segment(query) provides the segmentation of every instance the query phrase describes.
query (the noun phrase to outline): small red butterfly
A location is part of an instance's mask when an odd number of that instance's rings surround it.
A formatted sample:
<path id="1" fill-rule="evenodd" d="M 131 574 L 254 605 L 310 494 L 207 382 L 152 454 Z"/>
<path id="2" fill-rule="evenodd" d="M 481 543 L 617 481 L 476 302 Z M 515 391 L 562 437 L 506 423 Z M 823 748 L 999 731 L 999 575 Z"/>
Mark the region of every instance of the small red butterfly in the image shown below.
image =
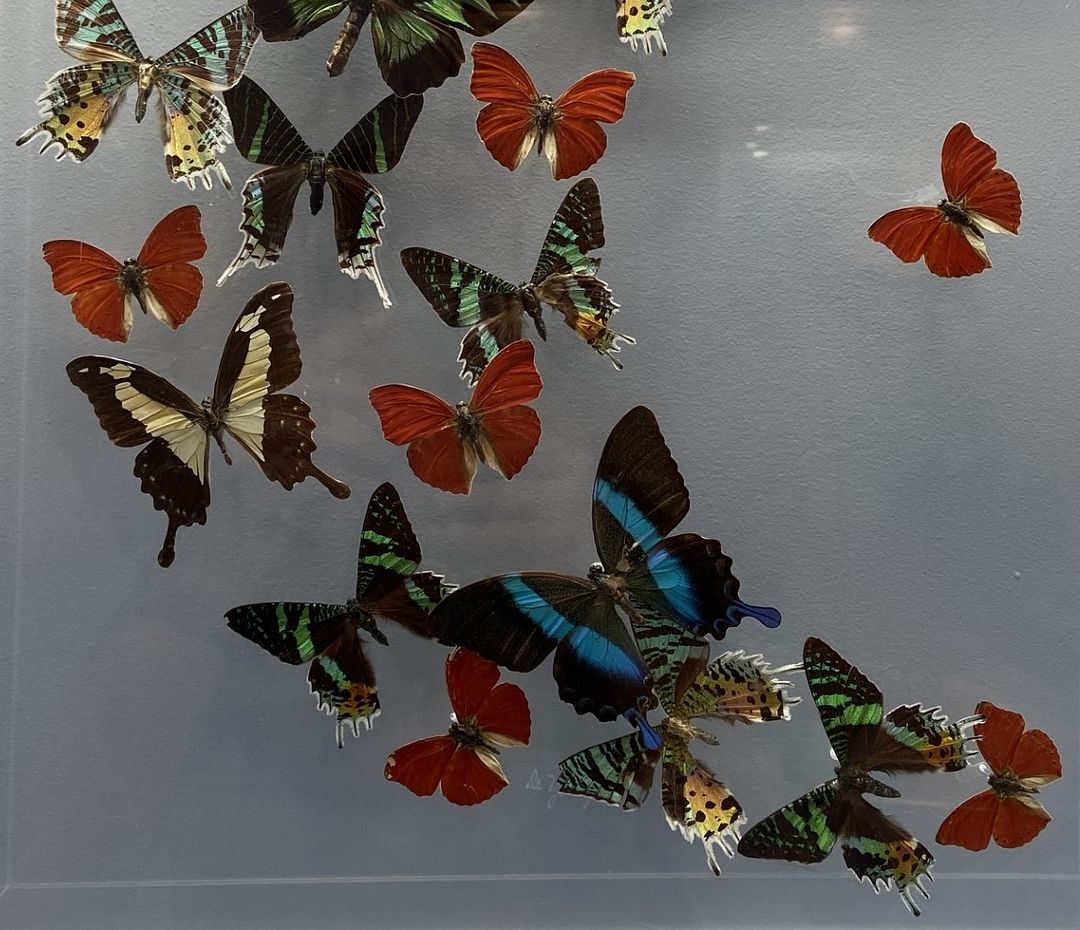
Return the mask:
<path id="1" fill-rule="evenodd" d="M 939 844 L 961 846 L 973 851 L 986 849 L 992 837 L 999 846 L 1010 848 L 1024 845 L 1034 839 L 1050 822 L 1051 817 L 1034 795 L 1040 788 L 1060 778 L 1062 773 L 1060 757 L 1050 737 L 1041 730 L 1025 730 L 1025 720 L 1020 714 L 998 708 L 989 702 L 981 702 L 975 712 L 984 719 L 974 729 L 981 753 L 992 773 L 989 779 L 990 789 L 970 798 L 949 814 L 939 829 L 936 838 Z"/>
<path id="2" fill-rule="evenodd" d="M 454 407 L 429 392 L 408 385 L 396 384 L 378 386 L 370 391 L 369 398 L 379 416 L 386 440 L 396 445 L 408 445 L 407 459 L 414 474 L 422 481 L 441 490 L 468 495 L 481 461 L 509 480 L 524 467 L 538 444 L 541 432 L 540 416 L 527 405 L 538 397 L 543 385 L 533 361 L 534 349 L 529 340 L 517 340 L 498 352 L 482 373 L 468 402 L 460 402 Z"/>
<path id="3" fill-rule="evenodd" d="M 517 686 L 509 683 L 498 684 L 499 670 L 496 664 L 462 648 L 456 648 L 446 660 L 446 681 L 453 712 L 449 734 L 416 741 L 396 750 L 388 757 L 384 774 L 388 780 L 398 782 L 419 796 L 431 796 L 439 785 L 447 800 L 458 805 L 473 805 L 487 800 L 506 787 L 508 782 L 497 757 L 500 747 L 528 745 L 531 733 L 531 717 L 525 693 Z"/>
<path id="4" fill-rule="evenodd" d="M 949 131 L 942 148 L 942 175 L 947 196 L 935 207 L 908 207 L 889 212 L 877 220 L 868 230 L 870 238 L 885 245 L 904 262 L 914 262 L 924 257 L 930 272 L 943 277 L 961 277 L 979 273 L 992 266 L 986 251 L 984 231 L 1017 235 L 1021 220 L 1021 199 L 1016 179 L 1009 173 L 996 167 L 996 152 L 992 147 L 975 137 L 968 125 L 960 122 Z"/>
<path id="5" fill-rule="evenodd" d="M 203 285 L 202 273 L 190 262 L 203 258 L 207 244 L 200 229 L 201 214 L 196 206 L 184 206 L 165 216 L 151 232 L 137 258 L 120 262 L 104 251 L 90 244 L 73 240 L 55 240 L 43 244 L 43 255 L 52 270 L 54 288 L 61 294 L 72 295 L 72 310 L 78 322 L 95 335 L 113 341 L 126 342 L 133 323 L 133 302 L 145 313 L 149 312 L 174 330 L 187 320 L 198 305 Z"/>
<path id="6" fill-rule="evenodd" d="M 470 88 L 475 98 L 486 104 L 477 117 L 477 132 L 495 160 L 510 170 L 515 170 L 533 149 L 549 158 L 553 179 L 560 180 L 575 176 L 595 164 L 603 155 L 608 140 L 598 122 L 615 123 L 623 117 L 628 93 L 635 81 L 634 73 L 610 69 L 593 72 L 576 82 L 557 99 L 539 93 L 526 70 L 512 55 L 499 47 L 488 43 L 475 43 L 472 48 L 474 67 Z"/>

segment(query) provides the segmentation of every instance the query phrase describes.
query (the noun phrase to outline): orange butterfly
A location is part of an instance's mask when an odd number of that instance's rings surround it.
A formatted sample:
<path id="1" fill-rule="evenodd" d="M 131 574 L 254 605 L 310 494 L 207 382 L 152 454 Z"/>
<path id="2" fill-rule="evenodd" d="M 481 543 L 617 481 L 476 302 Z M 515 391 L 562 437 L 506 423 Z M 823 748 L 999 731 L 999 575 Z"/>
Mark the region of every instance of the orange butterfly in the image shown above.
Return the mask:
<path id="1" fill-rule="evenodd" d="M 997 845 L 1007 848 L 1022 846 L 1034 839 L 1052 819 L 1034 795 L 1040 787 L 1059 779 L 1062 773 L 1060 756 L 1050 737 L 1041 730 L 1025 730 L 1025 720 L 1020 714 L 1001 709 L 989 702 L 981 702 L 975 712 L 984 719 L 974 727 L 981 754 L 991 770 L 990 789 L 970 798 L 949 814 L 939 829 L 936 839 L 939 844 L 961 846 L 973 851 L 986 850 L 992 836 Z"/>
<path id="2" fill-rule="evenodd" d="M 1017 235 L 1021 220 L 1021 199 L 1016 179 L 1009 173 L 996 167 L 996 152 L 992 147 L 975 137 L 968 125 L 960 122 L 949 131 L 942 148 L 942 175 L 947 196 L 935 207 L 908 207 L 886 213 L 867 230 L 870 238 L 885 245 L 904 262 L 914 262 L 924 257 L 930 272 L 943 277 L 961 277 L 979 273 L 992 266 L 985 248 L 984 231 Z"/>
<path id="3" fill-rule="evenodd" d="M 151 232 L 137 258 L 120 262 L 104 251 L 90 244 L 73 240 L 55 240 L 43 244 L 43 255 L 52 270 L 54 288 L 61 294 L 72 295 L 72 310 L 79 323 L 97 336 L 117 342 L 126 342 L 133 323 L 133 301 L 145 313 L 149 312 L 174 330 L 187 320 L 198 305 L 203 285 L 202 273 L 190 262 L 203 258 L 207 245 L 200 228 L 201 214 L 196 206 L 184 206 L 165 216 Z"/>
<path id="4" fill-rule="evenodd" d="M 597 122 L 615 123 L 623 117 L 628 93 L 635 81 L 634 73 L 610 69 L 593 72 L 578 81 L 557 99 L 539 93 L 523 66 L 505 50 L 488 43 L 475 43 L 472 48 L 474 67 L 470 88 L 475 98 L 486 104 L 477 117 L 477 132 L 495 160 L 510 170 L 515 170 L 533 149 L 549 158 L 553 179 L 560 180 L 572 177 L 588 169 L 602 157 L 607 143 L 606 135 Z"/>
<path id="5" fill-rule="evenodd" d="M 379 416 L 385 438 L 395 445 L 408 445 L 407 460 L 416 477 L 429 485 L 452 493 L 469 494 L 481 460 L 509 480 L 525 466 L 539 441 L 542 426 L 538 414 L 526 405 L 538 397 L 543 385 L 534 363 L 534 348 L 528 340 L 518 340 L 498 352 L 481 375 L 470 400 L 453 406 L 427 391 L 401 384 L 382 385 L 371 390 L 368 397 Z"/>

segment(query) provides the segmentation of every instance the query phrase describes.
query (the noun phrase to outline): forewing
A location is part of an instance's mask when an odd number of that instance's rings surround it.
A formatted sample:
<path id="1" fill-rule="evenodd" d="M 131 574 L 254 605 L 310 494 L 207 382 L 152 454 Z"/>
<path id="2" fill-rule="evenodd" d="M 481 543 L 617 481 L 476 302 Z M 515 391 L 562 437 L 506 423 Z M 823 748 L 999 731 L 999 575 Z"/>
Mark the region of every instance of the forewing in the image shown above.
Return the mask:
<path id="1" fill-rule="evenodd" d="M 508 408 L 530 403 L 538 397 L 542 388 L 542 382 L 534 362 L 534 347 L 530 341 L 519 340 L 504 348 L 493 358 L 480 377 L 469 403 L 470 408 L 483 424 L 487 424 L 490 414 Z"/>
<path id="2" fill-rule="evenodd" d="M 423 95 L 403 97 L 389 95 L 359 121 L 326 156 L 328 163 L 347 170 L 366 174 L 387 172 L 394 168 L 402 156 L 409 137 L 423 106 Z"/>
<path id="3" fill-rule="evenodd" d="M 391 307 L 389 295 L 376 261 L 375 252 L 381 242 L 380 229 L 384 226 L 383 217 L 385 206 L 381 193 L 359 173 L 331 165 L 327 171 L 327 179 L 333 198 L 336 240 L 339 266 L 344 273 L 355 279 L 363 275 L 374 284 L 384 307 Z"/>
<path id="4" fill-rule="evenodd" d="M 413 742 L 394 751 L 388 756 L 384 772 L 386 779 L 399 783 L 418 796 L 430 796 L 438 787 L 457 748 L 457 742 L 449 736 L 437 736 Z"/>
<path id="5" fill-rule="evenodd" d="M 268 602 L 242 605 L 231 609 L 225 614 L 228 627 L 285 663 L 297 665 L 310 661 L 325 650 L 343 634 L 345 608 L 341 605 L 314 603 Z"/>
<path id="6" fill-rule="evenodd" d="M 206 241 L 201 232 L 201 217 L 197 207 L 189 206 L 174 211 L 161 220 L 150 234 L 140 253 L 137 262 L 144 270 L 147 287 L 144 297 L 148 309 L 160 320 L 174 329 L 186 321 L 196 308 L 202 293 L 203 279 L 201 271 L 190 263 L 204 257 L 206 249 Z"/>
<path id="7" fill-rule="evenodd" d="M 912 263 L 923 257 L 945 221 L 937 207 L 916 206 L 898 209 L 885 214 L 873 223 L 868 230 L 868 237 L 886 246 L 903 262 Z"/>
<path id="8" fill-rule="evenodd" d="M 124 290 L 117 276 L 121 268 L 120 263 L 107 253 L 89 244 L 73 240 L 54 240 L 43 244 L 43 256 L 52 271 L 53 286 L 59 293 L 72 296 L 71 306 L 77 321 L 95 335 L 114 341 L 126 342 L 131 323 L 126 313 Z"/>
<path id="9" fill-rule="evenodd" d="M 995 150 L 989 145 L 976 137 L 966 123 L 960 122 L 951 127 L 943 143 L 941 155 L 941 165 L 942 177 L 948 198 L 955 203 L 963 200 L 973 188 L 988 178 L 996 166 L 997 158 Z"/>
<path id="10" fill-rule="evenodd" d="M 239 228 L 244 237 L 240 250 L 218 281 L 219 286 L 236 271 L 249 263 L 259 269 L 275 263 L 280 258 L 292 220 L 296 196 L 306 176 L 306 168 L 301 166 L 266 169 L 250 177 L 243 188 L 243 217 Z"/>
<path id="11" fill-rule="evenodd" d="M 1034 729 L 1024 733 L 1013 757 L 1011 767 L 1026 788 L 1037 788 L 1059 779 L 1062 774 L 1061 760 L 1057 748 L 1049 736 L 1043 730 Z"/>
<path id="12" fill-rule="evenodd" d="M 487 698 L 496 686 L 500 675 L 497 664 L 467 649 L 456 648 L 448 655 L 445 665 L 446 683 L 452 709 L 459 723 L 472 722 Z"/>
<path id="13" fill-rule="evenodd" d="M 588 253 L 604 246 L 605 240 L 599 193 L 595 181 L 587 177 L 574 185 L 566 195 L 553 220 L 543 244 L 540 256 L 532 278 L 532 283 L 537 284 L 553 272 L 568 270 L 574 273 L 595 275 L 599 267 L 599 261 Z"/>
<path id="14" fill-rule="evenodd" d="M 56 4 L 56 38 L 60 48 L 77 59 L 87 62 L 118 61 L 138 61 L 142 56 L 137 44 L 112 0 L 59 0 Z"/>
<path id="15" fill-rule="evenodd" d="M 1023 715 L 997 707 L 988 701 L 982 701 L 977 705 L 975 713 L 983 720 L 976 724 L 974 730 L 980 753 L 994 773 L 1003 773 L 1011 764 L 1017 748 L 1025 730 L 1025 723 Z"/>
<path id="16" fill-rule="evenodd" d="M 339 748 L 343 747 L 344 727 L 350 726 L 354 735 L 358 737 L 360 725 L 370 730 L 374 718 L 381 712 L 374 671 L 364 652 L 358 634 L 352 629 L 346 629 L 345 633 L 312 661 L 308 677 L 312 692 L 318 696 L 318 708 L 329 714 L 336 714 L 336 735 Z"/>
<path id="17" fill-rule="evenodd" d="M 348 0 L 249 0 L 248 5 L 254 14 L 256 25 L 265 39 L 271 42 L 298 39 L 335 18 L 349 6 Z"/>
<path id="18" fill-rule="evenodd" d="M 280 108 L 256 82 L 245 76 L 223 95 L 232 124 L 236 147 L 245 158 L 257 164 L 279 167 L 292 167 L 306 164 L 315 155 L 299 132 Z"/>
<path id="19" fill-rule="evenodd" d="M 786 693 L 791 683 L 776 677 L 791 669 L 772 670 L 760 655 L 747 655 L 740 651 L 724 652 L 708 664 L 683 692 L 673 712 L 681 717 L 690 718 L 699 717 L 723 720 L 729 722 L 757 723 L 789 719 L 792 706 L 800 700 Z"/>
<path id="20" fill-rule="evenodd" d="M 233 86 L 242 75 L 252 48 L 259 34 L 253 13 L 248 5 L 244 4 L 211 23 L 157 60 L 158 69 L 175 73 L 195 82 L 205 91 L 223 91 Z"/>
<path id="21" fill-rule="evenodd" d="M 849 753 L 848 744 L 859 728 L 877 728 L 884 716 L 881 691 L 859 669 L 849 663 L 819 638 L 809 637 L 804 644 L 803 664 L 808 684 L 824 728 L 838 760 L 842 766 L 863 761 Z"/>
<path id="22" fill-rule="evenodd" d="M 654 414 L 647 407 L 639 406 L 632 409 L 616 424 L 608 438 L 601 456 L 594 484 L 592 514 L 594 538 L 601 561 L 609 571 L 614 570 L 634 545 L 646 552 L 678 525 L 689 510 L 689 496 L 678 468 L 662 436 Z"/>
<path id="23" fill-rule="evenodd" d="M 635 82 L 635 75 L 631 72 L 612 69 L 604 69 L 587 75 L 576 82 L 556 100 L 556 106 L 565 115 L 576 119 L 597 120 L 607 123 L 615 123 L 624 116 L 627 95 Z"/>
<path id="24" fill-rule="evenodd" d="M 16 145 L 23 145 L 43 132 L 48 138 L 41 150 L 42 155 L 55 144 L 62 149 L 58 158 L 68 155 L 77 161 L 84 161 L 96 148 L 126 90 L 137 79 L 137 68 L 126 61 L 104 61 L 79 65 L 58 72 L 47 82 L 45 93 L 37 100 L 42 121 L 22 134 L 16 141 Z"/>
<path id="25" fill-rule="evenodd" d="M 739 854 L 753 858 L 780 859 L 805 863 L 815 863 L 824 860 L 832 850 L 837 840 L 836 821 L 837 814 L 833 809 L 838 800 L 838 786 L 835 781 L 823 784 L 755 824 L 744 834 L 738 844 Z"/>
<path id="26" fill-rule="evenodd" d="M 357 564 L 356 597 L 362 600 L 372 581 L 385 572 L 401 580 L 417 571 L 421 558 L 421 549 L 396 488 L 390 482 L 385 482 L 373 492 L 367 507 L 360 539 Z"/>
<path id="27" fill-rule="evenodd" d="M 202 258 L 206 252 L 207 244 L 201 230 L 201 214 L 197 206 L 185 206 L 170 212 L 152 230 L 139 254 L 137 261 L 141 267 L 148 270 L 172 264 L 193 262 Z"/>
<path id="28" fill-rule="evenodd" d="M 473 44 L 471 51 L 474 67 L 470 83 L 470 90 L 474 97 L 481 102 L 506 104 L 529 110 L 539 99 L 539 94 L 529 74 L 516 58 L 504 49 L 490 43 L 478 42 Z"/>
<path id="29" fill-rule="evenodd" d="M 226 109 L 220 100 L 194 82 L 178 74 L 165 73 L 156 78 L 164 109 L 165 164 L 170 177 L 175 182 L 182 182 L 194 190 L 196 178 L 201 180 L 205 189 L 211 189 L 214 175 L 218 176 L 226 188 L 231 188 L 231 180 L 216 153 L 222 152 L 232 140 Z"/>
<path id="30" fill-rule="evenodd" d="M 513 746 L 528 745 L 531 737 L 531 715 L 527 699 L 523 690 L 513 683 L 503 683 L 496 686 L 482 701 L 474 717 L 476 723 L 486 743 L 501 748 Z"/>
<path id="31" fill-rule="evenodd" d="M 667 48 L 660 27 L 672 11 L 671 0 L 616 0 L 617 29 L 621 41 L 628 43 L 635 52 L 639 46 L 649 55 L 652 51 L 654 41 L 662 56 L 667 54 Z"/>
<path id="32" fill-rule="evenodd" d="M 379 416 L 384 436 L 392 444 L 405 445 L 445 430 L 452 430 L 455 413 L 452 407 L 434 394 L 408 385 L 390 384 L 376 387 L 369 392 L 369 399 Z"/>
<path id="33" fill-rule="evenodd" d="M 519 295 L 519 288 L 491 273 L 445 254 L 422 248 L 408 248 L 401 253 L 401 261 L 409 276 L 441 319 L 448 325 L 454 327 L 470 327 L 494 315 L 505 311 L 506 307 L 484 308 L 481 297 L 485 294 Z M 518 298 L 518 316 L 524 313 Z"/>
<path id="34" fill-rule="evenodd" d="M 692 843 L 696 837 L 702 841 L 709 866 L 714 875 L 720 875 L 721 871 L 716 855 L 715 847 L 719 847 L 728 858 L 733 858 L 739 839 L 739 831 L 747 819 L 741 806 L 732 793 L 716 777 L 711 771 L 692 756 L 686 744 L 678 740 L 665 739 L 662 758 L 662 804 L 665 817 L 671 829 L 680 833 L 687 842 Z"/>
<path id="35" fill-rule="evenodd" d="M 966 196 L 964 205 L 977 225 L 989 231 L 1003 233 L 1018 234 L 1021 220 L 1021 199 L 1017 182 L 1011 174 L 1001 169 L 995 169 L 988 177 L 974 186 Z"/>
<path id="36" fill-rule="evenodd" d="M 646 749 L 640 733 L 635 732 L 585 749 L 566 758 L 559 763 L 558 785 L 560 793 L 586 797 L 628 810 L 637 809 L 643 804 L 652 786 L 655 768 L 661 752 Z"/>

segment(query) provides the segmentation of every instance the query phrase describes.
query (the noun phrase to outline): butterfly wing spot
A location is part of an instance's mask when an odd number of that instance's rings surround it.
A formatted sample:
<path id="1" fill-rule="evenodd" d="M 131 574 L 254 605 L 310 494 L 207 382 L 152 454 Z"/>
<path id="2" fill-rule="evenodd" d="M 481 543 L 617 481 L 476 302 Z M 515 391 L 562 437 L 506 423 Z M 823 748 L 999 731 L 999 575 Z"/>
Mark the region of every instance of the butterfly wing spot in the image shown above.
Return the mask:
<path id="1" fill-rule="evenodd" d="M 666 56 L 668 50 L 660 27 L 672 13 L 671 0 L 618 0 L 617 13 L 617 26 L 620 40 L 630 45 L 631 49 L 636 51 L 640 46 L 646 54 L 651 54 L 653 41 L 661 54 Z"/>

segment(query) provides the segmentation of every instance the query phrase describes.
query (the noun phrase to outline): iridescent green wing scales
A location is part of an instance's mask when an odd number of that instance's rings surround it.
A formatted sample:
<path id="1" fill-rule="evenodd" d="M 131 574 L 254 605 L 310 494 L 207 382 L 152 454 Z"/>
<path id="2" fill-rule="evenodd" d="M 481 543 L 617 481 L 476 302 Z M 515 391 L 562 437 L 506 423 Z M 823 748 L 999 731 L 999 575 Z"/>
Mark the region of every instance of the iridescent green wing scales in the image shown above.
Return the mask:
<path id="1" fill-rule="evenodd" d="M 255 643 L 285 663 L 297 665 L 310 661 L 325 650 L 342 635 L 345 628 L 344 614 L 346 608 L 342 605 L 312 603 L 270 602 L 243 605 L 230 610 L 225 614 L 229 628 Z"/>
<path id="2" fill-rule="evenodd" d="M 372 495 L 366 512 L 359 545 L 356 586 L 356 597 L 361 600 L 373 580 L 382 573 L 387 572 L 402 578 L 412 575 L 418 569 L 421 559 L 421 549 L 396 488 L 387 481 L 378 487 Z"/>
<path id="3" fill-rule="evenodd" d="M 811 637 L 805 642 L 803 663 L 808 684 L 830 743 L 841 765 L 861 764 L 863 760 L 850 758 L 849 745 L 854 729 L 861 727 L 879 727 L 884 715 L 881 692 L 868 678 L 821 640 Z M 866 740 L 860 737 L 859 746 L 865 745 Z"/>
<path id="4" fill-rule="evenodd" d="M 662 801 L 665 817 L 671 829 L 678 832 L 691 844 L 695 838 L 702 840 L 709 866 L 714 875 L 720 875 L 721 871 L 716 855 L 717 846 L 730 858 L 734 857 L 740 829 L 747 821 L 742 807 L 725 785 L 720 782 L 711 771 L 692 756 L 685 740 L 670 737 L 665 730 L 662 760 Z"/>
<path id="5" fill-rule="evenodd" d="M 312 661 L 308 677 L 312 692 L 318 696 L 318 706 L 328 714 L 336 714 L 336 736 L 339 749 L 344 745 L 344 727 L 350 726 L 355 737 L 359 735 L 360 725 L 370 730 L 373 719 L 381 713 L 374 671 L 364 652 L 358 634 L 350 627 L 346 633 Z"/>
<path id="6" fill-rule="evenodd" d="M 740 651 L 731 651 L 722 654 L 708 664 L 684 691 L 680 700 L 671 713 L 683 718 L 703 717 L 733 722 L 754 723 L 790 719 L 791 707 L 800 700 L 788 695 L 786 690 L 791 683 L 776 677 L 799 667 L 791 666 L 773 670 L 760 655 L 747 655 Z"/>
<path id="7" fill-rule="evenodd" d="M 634 733 L 587 748 L 570 756 L 559 763 L 558 785 L 561 793 L 586 797 L 629 810 L 638 808 L 644 803 L 652 784 L 655 766 L 660 756 L 659 751 L 648 751 L 639 733 Z"/>
<path id="8" fill-rule="evenodd" d="M 367 174 L 387 172 L 395 166 L 403 155 L 407 141 L 423 107 L 423 96 L 401 98 L 391 94 L 359 120 L 355 125 L 326 156 L 328 162 L 340 168 Z"/>
<path id="9" fill-rule="evenodd" d="M 315 156 L 313 151 L 287 116 L 259 84 L 244 76 L 234 87 L 224 93 L 224 97 L 232 123 L 237 148 L 245 158 L 257 164 L 278 167 L 305 166 Z"/>
<path id="10" fill-rule="evenodd" d="M 249 0 L 248 6 L 252 9 L 259 29 L 267 41 L 273 42 L 300 38 L 337 17 L 349 6 L 348 0 Z"/>
<path id="11" fill-rule="evenodd" d="M 423 248 L 408 248 L 401 253 L 401 261 L 409 276 L 441 319 L 449 326 L 460 328 L 474 326 L 487 317 L 482 310 L 481 295 L 487 293 L 511 295 L 519 294 L 520 288 L 485 270 L 448 255 Z"/>
<path id="12" fill-rule="evenodd" d="M 537 284 L 553 273 L 570 272 L 595 276 L 601 261 L 588 253 L 603 246 L 605 241 L 599 194 L 595 181 L 588 177 L 576 183 L 567 194 L 555 215 L 544 242 L 531 282 Z"/>
<path id="13" fill-rule="evenodd" d="M 183 76 L 207 91 L 224 91 L 235 85 L 245 70 L 250 53 L 258 35 L 253 14 L 246 3 L 209 24 L 157 60 L 158 69 Z"/>
<path id="14" fill-rule="evenodd" d="M 936 708 L 926 709 L 918 705 L 902 705 L 887 713 L 883 725 L 885 734 L 912 753 L 913 757 L 890 767 L 887 763 L 879 767 L 889 770 L 920 771 L 958 771 L 964 768 L 975 751 L 971 746 L 974 738 L 970 730 L 978 718 L 968 718 L 952 723 Z"/>
<path id="15" fill-rule="evenodd" d="M 739 841 L 738 850 L 742 855 L 754 858 L 781 859 L 806 863 L 820 862 L 826 858 L 833 848 L 838 838 L 838 812 L 833 809 L 837 806 L 840 789 L 836 780 L 821 785 L 752 826 Z"/>
<path id="16" fill-rule="evenodd" d="M 136 42 L 112 0 L 58 0 L 56 7 L 56 38 L 60 48 L 77 59 L 86 62 L 117 61 L 135 62 L 143 57 Z"/>
<path id="17" fill-rule="evenodd" d="M 684 693 L 707 666 L 709 655 L 709 646 L 703 639 L 692 634 L 686 628 L 667 619 L 663 612 L 653 610 L 645 603 L 631 615 L 631 624 L 637 643 L 654 683 L 654 691 L 667 715 L 689 716 L 678 712 L 685 702 Z"/>

